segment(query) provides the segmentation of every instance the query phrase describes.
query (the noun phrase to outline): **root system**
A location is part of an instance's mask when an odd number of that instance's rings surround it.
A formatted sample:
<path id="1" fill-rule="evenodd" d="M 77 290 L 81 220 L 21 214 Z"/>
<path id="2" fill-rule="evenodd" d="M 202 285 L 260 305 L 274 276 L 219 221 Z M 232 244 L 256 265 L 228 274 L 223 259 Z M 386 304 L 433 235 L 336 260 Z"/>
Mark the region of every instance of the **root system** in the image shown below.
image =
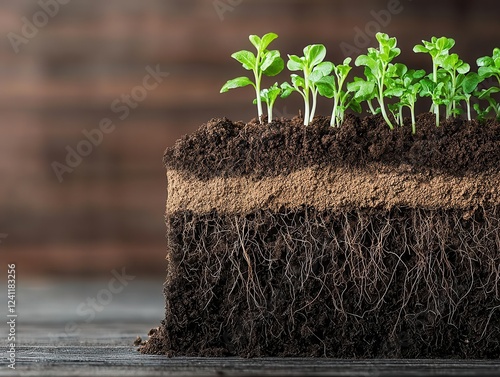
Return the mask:
<path id="1" fill-rule="evenodd" d="M 313 208 L 303 207 L 295 210 L 282 209 L 276 212 L 262 210 L 242 216 L 226 215 L 213 212 L 201 216 L 188 211 L 170 214 L 167 219 L 169 252 L 168 257 L 168 275 L 164 290 L 166 298 L 166 319 L 141 350 L 146 353 L 199 356 L 320 356 L 340 358 L 500 358 L 500 208 L 481 208 L 471 213 L 459 210 L 434 210 L 407 208 L 354 210 L 349 212 L 318 211 Z"/>

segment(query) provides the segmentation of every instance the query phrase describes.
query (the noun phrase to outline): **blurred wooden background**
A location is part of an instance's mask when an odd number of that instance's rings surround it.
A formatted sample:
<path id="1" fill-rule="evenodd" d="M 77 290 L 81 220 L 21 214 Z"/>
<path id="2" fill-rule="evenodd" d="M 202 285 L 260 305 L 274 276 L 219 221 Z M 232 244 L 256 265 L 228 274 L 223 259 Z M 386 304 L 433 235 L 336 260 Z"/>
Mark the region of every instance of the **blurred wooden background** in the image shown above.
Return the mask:
<path id="1" fill-rule="evenodd" d="M 183 134 L 191 132 L 210 118 L 220 116 L 246 121 L 255 116 L 251 89 L 242 89 L 220 96 L 219 89 L 226 80 L 244 73 L 229 55 L 239 49 L 250 49 L 247 35 L 276 31 L 280 37 L 274 45 L 284 54 L 299 53 L 307 43 L 325 43 L 329 59 L 339 63 L 344 57 L 342 43 L 356 47 L 360 30 L 376 31 L 378 23 L 384 23 L 379 29 L 397 37 L 403 50 L 400 62 L 431 69 L 428 56 L 412 54 L 412 47 L 422 39 L 444 35 L 457 38 L 456 51 L 475 68 L 474 59 L 490 53 L 500 44 L 499 2 L 492 0 L 467 1 L 463 0 L 382 0 L 357 2 L 345 0 L 75 0 L 59 5 L 56 14 L 15 52 L 9 39 L 13 32 L 21 36 L 26 19 L 43 23 L 40 3 L 34 0 L 5 0 L 0 3 L 0 121 L 0 235 L 0 263 L 17 262 L 19 276 L 108 275 L 110 270 L 126 267 L 131 274 L 163 276 L 165 178 L 161 161 L 163 150 Z M 74 148 L 84 139 L 82 131 L 96 129 L 103 118 L 111 118 L 117 127 L 70 173 L 63 174 L 63 182 L 59 182 L 51 165 L 54 161 L 65 163 L 67 145 Z M 111 109 L 111 103 L 141 84 L 148 67 L 158 66 L 169 75 L 158 88 L 147 93 L 147 97 L 123 121 Z M 276 103 L 276 115 L 294 116 L 302 105 L 299 97 Z M 330 114 L 330 104 L 322 99 L 318 113 Z M 390 8 L 399 11 L 383 22 L 373 14 L 386 15 Z M 277 80 L 285 81 L 288 75 L 284 73 Z M 45 5 L 57 0 L 40 0 Z M 368 36 L 372 46 L 375 38 Z"/>

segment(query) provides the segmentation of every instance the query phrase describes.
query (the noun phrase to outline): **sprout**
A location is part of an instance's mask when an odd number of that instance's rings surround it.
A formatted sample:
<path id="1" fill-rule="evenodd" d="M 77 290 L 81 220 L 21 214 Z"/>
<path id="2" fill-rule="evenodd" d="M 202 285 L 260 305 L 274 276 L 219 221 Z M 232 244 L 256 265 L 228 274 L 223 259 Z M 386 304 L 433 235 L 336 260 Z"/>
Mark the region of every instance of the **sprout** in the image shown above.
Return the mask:
<path id="1" fill-rule="evenodd" d="M 274 83 L 269 89 L 265 89 L 261 90 L 260 95 L 259 101 L 267 103 L 268 124 L 272 122 L 273 116 L 272 117 L 273 111 L 273 107 L 275 102 L 278 97 L 282 92 L 282 89 L 278 85 L 278 83 Z M 257 104 L 258 99 L 254 99 L 254 104 Z"/>
<path id="2" fill-rule="evenodd" d="M 331 119 L 331 127 L 339 127 L 343 122 L 346 110 L 350 108 L 360 113 L 361 109 L 360 104 L 354 99 L 354 95 L 349 91 L 344 91 L 343 87 L 348 75 L 352 68 L 350 65 L 352 59 L 348 57 L 343 62 L 343 64 L 336 66 L 332 64 L 333 68 L 333 75 L 324 76 L 317 81 L 316 85 L 320 94 L 325 97 L 334 99 L 333 109 Z"/>
<path id="3" fill-rule="evenodd" d="M 254 75 L 254 81 L 247 77 L 239 77 L 228 81 L 222 88 L 220 92 L 224 93 L 231 89 L 243 87 L 250 85 L 254 86 L 257 98 L 260 98 L 261 90 L 261 81 L 263 75 L 270 76 L 275 76 L 281 72 L 284 68 L 284 61 L 280 56 L 280 52 L 276 50 L 269 51 L 267 48 L 271 42 L 278 38 L 277 34 L 272 33 L 268 33 L 261 38 L 255 35 L 249 37 L 250 41 L 257 50 L 257 55 L 245 50 L 239 51 L 231 55 L 236 60 L 241 63 L 244 69 L 253 71 Z M 263 114 L 261 101 L 256 101 L 258 112 L 258 119 L 261 121 Z"/>
<path id="4" fill-rule="evenodd" d="M 426 41 L 422 41 L 424 45 L 416 45 L 413 50 L 416 53 L 427 53 L 431 55 L 433 68 L 432 78 L 423 83 L 423 89 L 420 95 L 431 97 L 433 103 L 432 110 L 436 115 L 436 126 L 439 126 L 440 114 L 439 106 L 446 102 L 442 99 L 445 83 L 437 79 L 439 78 L 444 79 L 438 75 L 438 69 L 449 54 L 449 52 L 455 44 L 454 39 L 443 37 L 440 38 L 432 37 L 430 42 Z"/>
<path id="5" fill-rule="evenodd" d="M 304 48 L 304 56 L 300 57 L 293 55 L 289 55 L 289 59 L 287 66 L 290 71 L 302 71 L 304 76 L 302 77 L 296 74 L 291 74 L 291 85 L 286 82 L 282 84 L 281 88 L 283 89 L 282 98 L 286 98 L 293 92 L 297 92 L 301 94 L 304 100 L 304 105 L 305 109 L 304 116 L 304 125 L 308 125 L 313 120 L 315 113 L 317 101 L 318 89 L 315 83 L 325 76 L 330 74 L 333 69 L 333 64 L 329 62 L 323 62 L 326 56 L 326 49 L 324 45 L 318 44 L 310 45 Z M 312 109 L 310 102 L 310 95 L 312 95 Z"/>
<path id="6" fill-rule="evenodd" d="M 374 98 L 377 99 L 380 106 L 380 110 L 384 119 L 392 130 L 394 126 L 387 116 L 384 100 L 384 92 L 388 82 L 391 77 L 397 77 L 399 68 L 390 62 L 402 52 L 397 46 L 397 42 L 396 38 L 391 38 L 386 34 L 377 32 L 376 37 L 379 43 L 379 49 L 371 48 L 368 49 L 368 54 L 359 56 L 355 62 L 355 66 L 365 66 L 365 71 L 366 81 L 358 80 L 357 84 L 359 89 L 358 93 L 355 97 L 369 97 L 368 101 Z M 374 108 L 370 105 L 372 112 Z"/>
<path id="7" fill-rule="evenodd" d="M 426 74 L 424 70 L 409 70 L 404 64 L 397 64 L 399 75 L 388 80 L 388 88 L 384 94 L 388 97 L 395 97 L 399 98 L 399 102 L 397 102 L 392 106 L 396 111 L 395 117 L 399 125 L 403 126 L 403 117 L 402 112 L 404 107 L 408 107 L 410 111 L 412 124 L 412 133 L 415 134 L 416 132 L 415 105 L 419 94 L 421 90 L 421 85 L 420 81 Z"/>
<path id="8" fill-rule="evenodd" d="M 491 57 L 487 56 L 477 59 L 479 81 L 481 81 L 492 77 L 496 78 L 500 86 L 500 48 L 495 48 Z M 473 93 L 478 99 L 488 101 L 488 107 L 482 110 L 479 104 L 475 104 L 474 108 L 478 114 L 478 116 L 482 121 L 491 112 L 495 113 L 496 118 L 500 120 L 500 104 L 491 96 L 494 94 L 500 92 L 500 87 L 492 86 L 492 87 L 476 91 Z"/>

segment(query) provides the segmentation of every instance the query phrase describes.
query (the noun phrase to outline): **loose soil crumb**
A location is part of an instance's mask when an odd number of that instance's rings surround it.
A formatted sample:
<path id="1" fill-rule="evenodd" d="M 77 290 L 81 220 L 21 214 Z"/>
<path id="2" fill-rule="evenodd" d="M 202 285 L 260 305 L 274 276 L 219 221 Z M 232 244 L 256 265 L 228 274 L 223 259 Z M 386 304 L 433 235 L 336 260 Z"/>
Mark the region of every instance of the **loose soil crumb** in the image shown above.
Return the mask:
<path id="1" fill-rule="evenodd" d="M 138 346 L 142 344 L 142 345 L 146 343 L 144 342 L 143 342 L 141 337 L 139 336 L 138 335 L 136 339 L 135 339 L 133 344 L 135 345 L 133 346 Z"/>
<path id="2" fill-rule="evenodd" d="M 409 165 L 418 170 L 435 169 L 445 173 L 457 175 L 499 169 L 500 163 L 500 123 L 492 121 L 481 124 L 476 121 L 469 122 L 454 118 L 443 122 L 439 128 L 435 126 L 434 114 L 423 114 L 417 117 L 417 133 L 413 136 L 409 124 L 391 131 L 381 116 L 373 116 L 362 119 L 349 114 L 340 128 L 330 127 L 328 118 L 317 117 L 310 126 L 304 127 L 300 118 L 284 119 L 267 124 L 259 124 L 255 120 L 247 124 L 234 123 L 227 119 L 213 119 L 194 133 L 184 137 L 165 151 L 164 162 L 168 169 L 188 171 L 199 179 L 206 180 L 216 176 L 231 177 L 250 175 L 257 177 L 285 175 L 312 165 L 325 166 L 363 167 L 368 163 L 379 162 L 391 166 Z"/>

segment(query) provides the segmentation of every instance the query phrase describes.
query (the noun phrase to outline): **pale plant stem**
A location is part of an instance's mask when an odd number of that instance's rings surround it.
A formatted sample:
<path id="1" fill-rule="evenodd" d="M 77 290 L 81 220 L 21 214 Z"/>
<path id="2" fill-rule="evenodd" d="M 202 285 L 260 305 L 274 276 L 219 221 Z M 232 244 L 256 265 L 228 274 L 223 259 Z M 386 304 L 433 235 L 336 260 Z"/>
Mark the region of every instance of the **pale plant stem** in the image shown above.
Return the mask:
<path id="1" fill-rule="evenodd" d="M 312 106 L 310 115 L 309 120 L 309 122 L 312 122 L 315 114 L 317 103 L 317 91 L 316 89 L 312 89 Z"/>
<path id="2" fill-rule="evenodd" d="M 381 108 L 382 115 L 384 119 L 390 128 L 391 129 L 395 128 L 389 119 L 385 109 L 383 93 L 383 86 L 384 82 L 385 74 L 383 74 L 378 84 L 379 84 L 379 96 L 378 100 Z M 385 66 L 384 69 L 385 71 Z"/>

